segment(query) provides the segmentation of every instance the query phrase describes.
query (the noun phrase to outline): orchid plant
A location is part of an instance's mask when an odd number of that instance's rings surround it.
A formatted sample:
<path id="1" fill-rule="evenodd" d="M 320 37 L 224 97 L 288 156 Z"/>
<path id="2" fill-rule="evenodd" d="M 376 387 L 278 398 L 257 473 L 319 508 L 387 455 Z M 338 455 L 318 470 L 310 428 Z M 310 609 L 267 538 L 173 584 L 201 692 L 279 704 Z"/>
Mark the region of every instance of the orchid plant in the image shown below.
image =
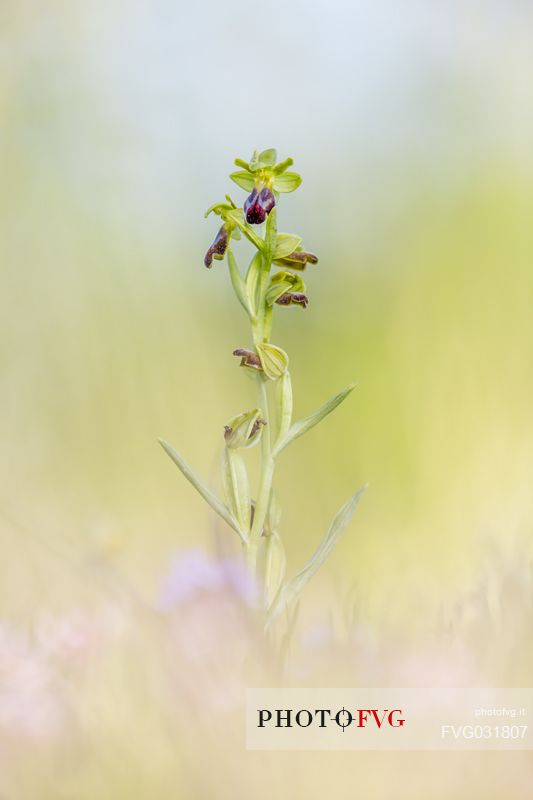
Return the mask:
<path id="1" fill-rule="evenodd" d="M 209 207 L 205 215 L 216 214 L 221 220 L 221 226 L 204 259 L 205 266 L 211 269 L 214 261 L 227 260 L 231 282 L 237 299 L 248 316 L 253 344 L 235 349 L 233 355 L 239 357 L 241 367 L 253 377 L 257 385 L 257 406 L 235 416 L 223 427 L 224 449 L 222 469 L 224 500 L 219 499 L 176 450 L 163 440 L 162 446 L 184 475 L 211 507 L 240 538 L 247 564 L 262 590 L 263 606 L 269 622 L 291 604 L 324 562 L 347 526 L 366 487 L 361 488 L 341 507 L 311 559 L 292 579 L 287 580 L 285 551 L 280 528 L 281 513 L 274 489 L 275 467 L 282 453 L 298 438 L 312 429 L 344 401 L 353 390 L 354 384 L 348 385 L 317 410 L 299 421 L 293 421 L 293 397 L 288 354 L 271 340 L 274 309 L 292 306 L 306 310 L 308 299 L 302 273 L 307 266 L 318 264 L 318 257 L 302 247 L 302 239 L 298 235 L 277 232 L 277 211 L 281 194 L 295 191 L 301 183 L 301 176 L 290 169 L 294 162 L 290 157 L 278 163 L 276 150 L 269 149 L 253 153 L 250 161 L 234 160 L 238 169 L 229 178 L 248 194 L 241 208 L 226 194 L 225 201 Z M 231 245 L 243 235 L 250 241 L 256 250 L 245 274 L 239 268 Z M 246 461 L 247 450 L 260 443 L 261 459 L 257 491 L 252 494 Z"/>

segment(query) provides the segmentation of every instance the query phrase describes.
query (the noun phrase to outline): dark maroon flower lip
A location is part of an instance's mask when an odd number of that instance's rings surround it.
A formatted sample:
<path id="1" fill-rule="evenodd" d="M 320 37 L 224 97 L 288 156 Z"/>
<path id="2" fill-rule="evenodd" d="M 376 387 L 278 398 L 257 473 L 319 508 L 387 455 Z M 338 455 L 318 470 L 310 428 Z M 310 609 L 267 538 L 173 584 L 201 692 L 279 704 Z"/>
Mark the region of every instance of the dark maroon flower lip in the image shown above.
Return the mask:
<path id="1" fill-rule="evenodd" d="M 280 305 L 287 306 L 292 304 L 301 305 L 304 309 L 307 308 L 309 302 L 308 298 L 305 294 L 297 292 L 290 292 L 282 295 L 275 302 Z"/>
<path id="2" fill-rule="evenodd" d="M 226 252 L 229 242 L 229 236 L 227 226 L 224 224 L 219 230 L 212 244 L 205 255 L 204 263 L 207 268 L 211 268 L 213 260 L 222 260 Z"/>
<path id="3" fill-rule="evenodd" d="M 244 203 L 243 210 L 248 224 L 260 224 L 264 222 L 267 216 L 274 207 L 276 202 L 272 190 L 265 186 L 259 190 L 256 186 Z"/>

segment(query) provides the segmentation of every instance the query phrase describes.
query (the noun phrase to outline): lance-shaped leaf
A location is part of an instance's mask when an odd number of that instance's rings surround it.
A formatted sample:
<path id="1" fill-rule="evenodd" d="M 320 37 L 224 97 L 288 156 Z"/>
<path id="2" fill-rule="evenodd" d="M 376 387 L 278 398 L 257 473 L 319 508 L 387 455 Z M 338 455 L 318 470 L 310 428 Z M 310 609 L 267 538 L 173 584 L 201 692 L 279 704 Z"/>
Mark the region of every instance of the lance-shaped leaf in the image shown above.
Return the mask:
<path id="1" fill-rule="evenodd" d="M 267 218 L 265 237 L 266 252 L 269 254 L 270 259 L 272 259 L 272 254 L 275 250 L 277 237 L 277 209 L 275 206 L 269 214 Z"/>
<path id="2" fill-rule="evenodd" d="M 281 233 L 277 235 L 276 243 L 272 257 L 273 260 L 287 257 L 297 249 L 302 244 L 302 238 L 296 235 Z"/>
<path id="3" fill-rule="evenodd" d="M 288 445 L 314 427 L 340 405 L 353 390 L 356 384 L 352 382 L 313 413 L 294 423 L 289 430 L 286 436 L 275 448 L 273 453 L 273 457 L 277 457 Z"/>
<path id="4" fill-rule="evenodd" d="M 276 416 L 279 427 L 276 431 L 276 442 L 282 442 L 289 431 L 292 419 L 293 404 L 292 387 L 290 375 L 288 369 L 275 384 L 275 392 Z"/>
<path id="5" fill-rule="evenodd" d="M 231 249 L 228 249 L 227 253 L 228 263 L 232 285 L 238 300 L 249 315 L 251 315 L 251 310 L 248 303 L 245 282 L 239 271 L 235 258 Z"/>
<path id="6" fill-rule="evenodd" d="M 226 498 L 228 505 L 242 530 L 248 533 L 250 528 L 251 502 L 249 481 L 246 466 L 240 454 L 231 448 L 225 446 L 223 461 L 223 479 Z"/>
<path id="7" fill-rule="evenodd" d="M 268 609 L 279 594 L 286 574 L 286 559 L 285 550 L 281 538 L 277 532 L 274 532 L 269 535 L 261 537 L 259 546 L 258 563 L 258 572 L 263 584 L 264 592 L 265 606 Z"/>
<path id="8" fill-rule="evenodd" d="M 271 610 L 271 615 L 275 615 L 291 602 L 298 597 L 304 588 L 326 560 L 339 540 L 352 518 L 358 504 L 367 487 L 365 484 L 345 503 L 337 513 L 323 539 L 312 557 L 302 570 L 289 582 L 284 586 Z"/>
<path id="9" fill-rule="evenodd" d="M 215 512 L 237 533 L 244 543 L 247 538 L 228 509 L 208 487 L 181 455 L 169 444 L 165 440 L 159 439 L 160 444 L 171 459 L 178 467 L 184 476 L 194 487 Z"/>
<path id="10" fill-rule="evenodd" d="M 262 265 L 262 256 L 260 252 L 257 252 L 252 259 L 247 272 L 245 280 L 246 293 L 249 306 L 253 316 L 257 313 L 257 300 L 258 286 Z"/>

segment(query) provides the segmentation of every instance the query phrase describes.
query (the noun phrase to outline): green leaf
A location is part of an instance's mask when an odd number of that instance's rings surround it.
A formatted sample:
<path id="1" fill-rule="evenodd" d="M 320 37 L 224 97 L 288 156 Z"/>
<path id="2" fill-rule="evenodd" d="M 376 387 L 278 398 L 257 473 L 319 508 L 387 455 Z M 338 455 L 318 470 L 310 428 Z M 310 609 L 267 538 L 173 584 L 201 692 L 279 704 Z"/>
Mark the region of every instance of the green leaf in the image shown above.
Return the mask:
<path id="1" fill-rule="evenodd" d="M 286 371 L 275 385 L 275 392 L 276 416 L 278 423 L 278 428 L 276 432 L 276 443 L 283 441 L 289 431 L 292 419 L 293 407 L 292 385 L 289 371 Z"/>
<path id="2" fill-rule="evenodd" d="M 276 163 L 277 157 L 277 152 L 275 148 L 272 148 L 262 151 L 259 155 L 258 161 L 267 166 L 272 166 Z"/>
<path id="3" fill-rule="evenodd" d="M 265 531 L 270 534 L 279 530 L 282 513 L 276 493 L 272 488 L 269 507 L 266 521 L 265 522 Z"/>
<path id="4" fill-rule="evenodd" d="M 233 449 L 225 446 L 223 460 L 223 483 L 227 503 L 242 530 L 248 533 L 250 528 L 251 502 L 249 481 L 245 463 L 240 454 Z"/>
<path id="5" fill-rule="evenodd" d="M 257 288 L 259 284 L 259 277 L 261 274 L 261 267 L 263 260 L 261 253 L 256 253 L 250 262 L 245 280 L 247 298 L 250 305 L 250 310 L 254 316 L 257 312 Z"/>
<path id="6" fill-rule="evenodd" d="M 367 487 L 365 484 L 343 505 L 334 518 L 325 536 L 312 557 L 304 567 L 281 591 L 272 612 L 276 614 L 300 595 L 302 591 L 326 560 L 332 551 L 351 520 L 358 504 Z"/>
<path id="7" fill-rule="evenodd" d="M 274 190 L 283 193 L 287 193 L 295 191 L 300 185 L 302 181 L 301 176 L 294 172 L 287 172 L 275 176 L 272 183 Z"/>
<path id="8" fill-rule="evenodd" d="M 235 182 L 238 186 L 247 191 L 250 192 L 252 191 L 255 185 L 255 181 L 253 177 L 249 172 L 245 171 L 238 171 L 230 174 L 229 176 L 231 180 Z"/>
<path id="9" fill-rule="evenodd" d="M 245 283 L 240 273 L 234 256 L 231 248 L 228 248 L 227 255 L 231 280 L 236 296 L 240 303 L 249 315 L 252 315 L 248 303 Z"/>
<path id="10" fill-rule="evenodd" d="M 246 536 L 240 528 L 238 523 L 228 509 L 208 487 L 181 455 L 169 444 L 165 440 L 159 439 L 160 444 L 171 459 L 178 467 L 184 476 L 194 487 L 215 512 L 237 533 L 243 542 L 246 542 Z"/>
<path id="11" fill-rule="evenodd" d="M 277 380 L 287 371 L 289 361 L 288 356 L 284 350 L 272 344 L 263 342 L 256 345 L 256 349 L 260 359 L 265 375 L 271 380 Z"/>
<path id="12" fill-rule="evenodd" d="M 296 235 L 281 233 L 277 235 L 277 237 L 274 252 L 272 257 L 274 261 L 276 259 L 284 258 L 294 252 L 302 243 L 302 238 Z"/>
<path id="13" fill-rule="evenodd" d="M 272 261 L 272 254 L 275 250 L 277 238 L 277 209 L 275 206 L 269 214 L 267 218 L 265 236 L 265 241 L 267 253 Z"/>
<path id="14" fill-rule="evenodd" d="M 352 383 L 343 389 L 313 413 L 293 424 L 289 430 L 286 437 L 275 448 L 272 455 L 275 459 L 288 445 L 311 429 L 327 416 L 341 404 L 355 388 L 356 384 Z"/>
<path id="15" fill-rule="evenodd" d="M 261 537 L 258 559 L 258 571 L 264 587 L 265 603 L 267 609 L 271 606 L 276 597 L 278 596 L 284 581 L 286 572 L 286 559 L 285 550 L 281 538 L 277 532 L 274 532 L 267 536 Z"/>

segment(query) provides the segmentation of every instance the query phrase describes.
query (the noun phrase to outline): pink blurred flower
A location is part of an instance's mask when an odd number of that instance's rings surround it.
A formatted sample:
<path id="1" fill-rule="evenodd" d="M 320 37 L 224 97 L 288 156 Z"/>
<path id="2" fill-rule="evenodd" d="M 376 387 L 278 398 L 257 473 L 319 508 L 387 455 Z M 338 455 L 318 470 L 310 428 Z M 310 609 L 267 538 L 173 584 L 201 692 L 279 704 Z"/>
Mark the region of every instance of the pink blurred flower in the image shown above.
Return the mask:
<path id="1" fill-rule="evenodd" d="M 32 647 L 27 637 L 9 626 L 0 624 L 0 737 L 15 738 L 21 736 L 37 739 L 41 739 L 56 735 L 61 729 L 64 719 L 65 706 L 52 670 L 44 657 L 36 648 Z"/>
<path id="2" fill-rule="evenodd" d="M 35 629 L 37 642 L 47 657 L 67 663 L 83 663 L 86 658 L 97 655 L 107 643 L 121 634 L 126 628 L 128 623 L 124 611 L 119 607 L 107 606 L 95 613 L 90 613 L 81 609 L 73 609 L 63 614 L 57 614 L 43 613 L 38 619 Z"/>
<path id="3" fill-rule="evenodd" d="M 252 607 L 257 599 L 257 585 L 242 561 L 233 558 L 213 559 L 198 550 L 193 549 L 174 556 L 170 570 L 162 584 L 158 606 L 163 611 L 171 611 L 203 593 L 228 592 Z"/>
<path id="4" fill-rule="evenodd" d="M 192 702 L 221 710 L 231 708 L 242 701 L 243 683 L 243 667 L 250 650 L 255 631 L 254 607 L 257 595 L 255 583 L 242 562 L 228 558 L 216 560 L 195 549 L 175 555 L 168 575 L 163 580 L 158 604 L 169 620 L 173 645 L 177 648 L 177 657 L 173 663 L 173 669 L 182 688 Z"/>

